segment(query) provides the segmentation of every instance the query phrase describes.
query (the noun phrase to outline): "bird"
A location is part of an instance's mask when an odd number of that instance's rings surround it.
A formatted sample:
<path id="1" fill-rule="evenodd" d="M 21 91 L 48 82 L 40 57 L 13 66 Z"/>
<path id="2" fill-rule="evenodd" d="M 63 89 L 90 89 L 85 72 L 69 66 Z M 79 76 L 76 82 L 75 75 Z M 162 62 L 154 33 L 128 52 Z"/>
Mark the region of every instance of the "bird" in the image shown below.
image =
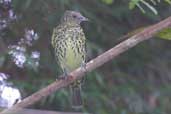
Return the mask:
<path id="1" fill-rule="evenodd" d="M 84 17 L 80 12 L 70 10 L 66 10 L 61 18 L 59 25 L 53 29 L 52 37 L 51 40 L 51 44 L 54 51 L 54 55 L 58 63 L 62 70 L 64 75 L 62 76 L 67 77 L 70 72 L 81 66 L 81 68 L 85 68 L 86 58 L 86 38 L 83 30 L 80 24 L 85 21 L 88 21 L 88 18 Z M 80 78 L 70 85 L 71 95 L 71 104 L 72 108 L 77 109 L 79 109 L 83 107 L 82 95 L 81 92 L 82 85 L 82 81 Z"/>

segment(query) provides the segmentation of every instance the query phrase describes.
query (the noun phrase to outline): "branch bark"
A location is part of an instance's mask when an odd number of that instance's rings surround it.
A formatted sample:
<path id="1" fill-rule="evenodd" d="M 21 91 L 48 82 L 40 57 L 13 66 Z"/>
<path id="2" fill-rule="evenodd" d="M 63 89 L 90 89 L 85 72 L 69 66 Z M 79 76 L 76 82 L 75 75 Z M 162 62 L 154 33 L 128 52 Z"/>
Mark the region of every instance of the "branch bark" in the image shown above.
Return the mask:
<path id="1" fill-rule="evenodd" d="M 8 109 L 2 112 L 3 113 L 8 112 L 13 109 L 19 109 L 27 107 L 42 99 L 42 98 L 47 96 L 62 88 L 67 86 L 76 80 L 81 78 L 84 76 L 85 72 L 89 72 L 101 66 L 105 63 L 108 62 L 113 59 L 117 56 L 124 52 L 133 47 L 139 43 L 145 40 L 152 38 L 155 34 L 163 29 L 168 27 L 171 26 L 171 17 L 169 17 L 164 20 L 154 25 L 148 27 L 124 41 L 107 51 L 100 55 L 94 59 L 90 61 L 86 64 L 86 70 L 79 68 L 69 74 L 68 78 L 64 80 L 58 80 L 56 81 L 44 88 L 35 93 L 24 99 L 19 103 Z"/>

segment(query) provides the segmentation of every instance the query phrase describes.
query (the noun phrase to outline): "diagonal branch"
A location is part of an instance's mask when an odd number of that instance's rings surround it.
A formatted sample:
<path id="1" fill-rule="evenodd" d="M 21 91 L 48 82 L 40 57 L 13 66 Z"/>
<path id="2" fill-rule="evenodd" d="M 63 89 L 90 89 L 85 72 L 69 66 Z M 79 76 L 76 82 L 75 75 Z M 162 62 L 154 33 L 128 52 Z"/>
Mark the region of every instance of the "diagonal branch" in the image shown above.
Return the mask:
<path id="1" fill-rule="evenodd" d="M 3 113 L 7 112 L 12 109 L 24 108 L 29 106 L 40 100 L 44 97 L 46 97 L 51 94 L 60 89 L 67 86 L 76 80 L 81 78 L 84 76 L 85 72 L 89 72 L 101 66 L 105 63 L 108 62 L 113 59 L 117 56 L 124 52 L 133 47 L 139 43 L 145 40 L 152 38 L 155 34 L 163 29 L 168 27 L 171 26 L 171 17 L 168 17 L 168 18 L 154 25 L 148 27 L 124 41 L 107 51 L 97 57 L 86 64 L 86 71 L 80 68 L 77 69 L 69 74 L 68 78 L 64 80 L 58 80 L 56 81 L 44 88 L 35 93 L 24 99 L 19 103 L 13 106 L 13 107 L 2 112 Z"/>

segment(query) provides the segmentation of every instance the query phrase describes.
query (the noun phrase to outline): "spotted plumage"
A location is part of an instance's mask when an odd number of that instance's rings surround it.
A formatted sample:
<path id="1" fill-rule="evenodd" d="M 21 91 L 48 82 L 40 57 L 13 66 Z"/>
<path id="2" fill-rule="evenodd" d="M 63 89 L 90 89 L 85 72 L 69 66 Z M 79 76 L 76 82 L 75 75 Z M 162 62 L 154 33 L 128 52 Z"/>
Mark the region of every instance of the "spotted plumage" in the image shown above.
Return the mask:
<path id="1" fill-rule="evenodd" d="M 54 28 L 51 42 L 52 46 L 54 49 L 55 57 L 57 60 L 62 69 L 65 74 L 65 75 L 70 72 L 81 66 L 83 64 L 85 64 L 86 48 L 86 39 L 83 30 L 80 25 L 81 22 L 83 21 L 87 21 L 87 18 L 83 17 L 79 12 L 71 11 L 66 11 L 61 19 L 61 21 L 59 25 L 55 28 Z M 73 99 L 72 101 L 72 105 L 75 107 L 79 107 L 82 105 L 80 89 L 81 89 L 81 81 L 79 80 L 77 81 L 71 85 L 72 95 L 71 95 Z"/>

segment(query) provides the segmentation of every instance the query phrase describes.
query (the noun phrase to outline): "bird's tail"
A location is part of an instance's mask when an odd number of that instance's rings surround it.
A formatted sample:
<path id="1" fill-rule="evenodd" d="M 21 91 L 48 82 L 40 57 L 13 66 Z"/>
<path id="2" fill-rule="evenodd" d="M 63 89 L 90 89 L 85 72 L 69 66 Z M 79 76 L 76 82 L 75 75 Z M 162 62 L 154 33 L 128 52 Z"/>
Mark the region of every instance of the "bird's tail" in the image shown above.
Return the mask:
<path id="1" fill-rule="evenodd" d="M 82 109 L 83 106 L 83 102 L 81 92 L 81 84 L 79 79 L 76 83 L 75 81 L 74 84 L 72 84 L 70 88 L 71 90 L 71 104 L 73 109 L 78 110 Z"/>

